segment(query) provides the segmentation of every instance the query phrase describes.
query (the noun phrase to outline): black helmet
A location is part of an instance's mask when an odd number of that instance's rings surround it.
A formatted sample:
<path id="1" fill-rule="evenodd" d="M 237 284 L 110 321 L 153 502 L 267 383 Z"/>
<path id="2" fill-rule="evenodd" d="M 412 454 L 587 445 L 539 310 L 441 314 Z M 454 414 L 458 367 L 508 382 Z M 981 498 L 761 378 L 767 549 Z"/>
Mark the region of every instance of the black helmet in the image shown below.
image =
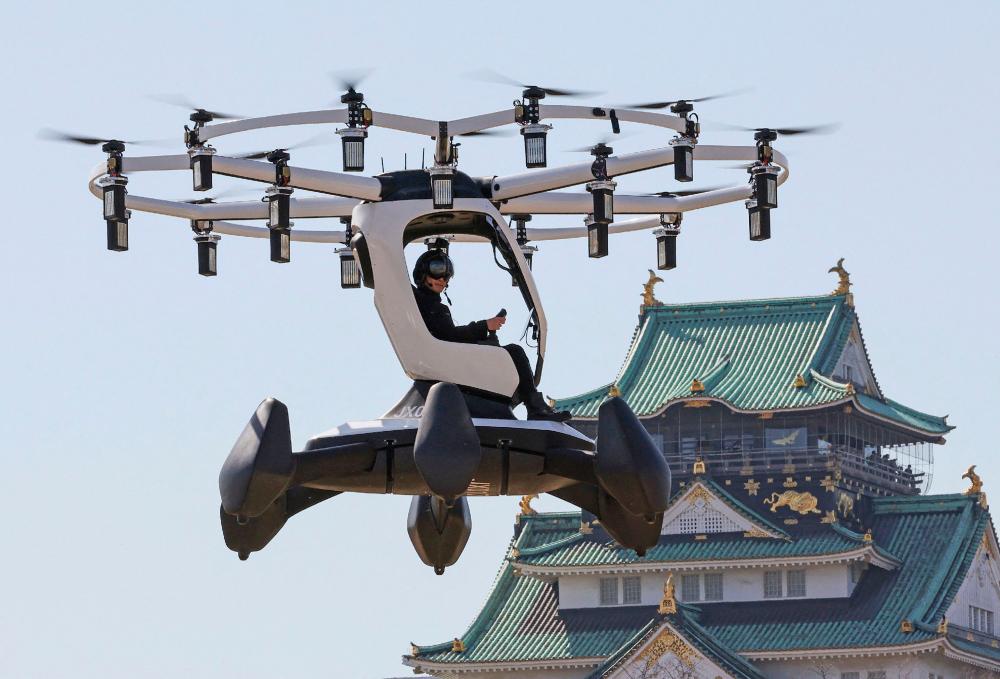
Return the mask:
<path id="1" fill-rule="evenodd" d="M 429 275 L 435 278 L 439 278 L 444 277 L 448 279 L 452 278 L 454 274 L 454 267 L 452 261 L 445 250 L 435 249 L 424 252 L 418 259 L 413 270 L 413 277 L 414 283 L 418 286 L 423 285 L 424 278 Z"/>

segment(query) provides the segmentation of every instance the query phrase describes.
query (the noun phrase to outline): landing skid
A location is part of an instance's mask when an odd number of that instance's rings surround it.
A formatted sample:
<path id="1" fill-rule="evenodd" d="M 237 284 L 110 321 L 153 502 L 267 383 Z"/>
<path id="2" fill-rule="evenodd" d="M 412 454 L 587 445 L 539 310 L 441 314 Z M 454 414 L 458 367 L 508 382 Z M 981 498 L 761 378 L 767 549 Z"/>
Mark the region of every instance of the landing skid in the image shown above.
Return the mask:
<path id="1" fill-rule="evenodd" d="M 552 494 L 595 514 L 614 539 L 641 554 L 658 540 L 671 486 L 668 465 L 635 415 L 621 398 L 611 398 L 600 407 L 597 443 L 563 423 L 472 416 L 485 411 L 452 383 L 436 383 L 428 387 L 422 405 L 403 404 L 404 413 L 419 417 L 394 417 L 400 406 L 378 420 L 348 423 L 311 439 L 302 452 L 292 452 L 287 408 L 274 398 L 262 401 L 220 471 L 221 515 L 225 543 L 243 559 L 266 546 L 292 515 L 343 492 L 413 495 L 408 521 L 408 532 L 420 559 L 440 573 L 458 560 L 472 530 L 467 496 Z"/>

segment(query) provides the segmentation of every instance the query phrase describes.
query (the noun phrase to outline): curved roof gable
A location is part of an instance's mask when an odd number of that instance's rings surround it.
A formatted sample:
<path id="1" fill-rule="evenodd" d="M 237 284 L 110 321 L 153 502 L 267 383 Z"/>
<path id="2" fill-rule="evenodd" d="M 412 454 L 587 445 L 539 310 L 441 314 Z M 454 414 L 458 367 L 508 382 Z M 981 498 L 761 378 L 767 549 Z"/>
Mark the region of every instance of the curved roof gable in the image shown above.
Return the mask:
<path id="1" fill-rule="evenodd" d="M 938 436 L 952 429 L 943 419 L 904 407 L 884 397 L 871 369 L 856 313 L 845 295 L 822 296 L 668 305 L 645 307 L 624 363 L 613 385 L 639 417 L 655 416 L 672 403 L 692 398 L 721 401 L 736 411 L 751 412 L 805 409 L 840 403 L 853 403 L 860 411 L 929 436 Z M 585 393 L 557 400 L 556 408 L 569 410 L 578 418 L 594 418 L 612 384 Z M 861 361 L 867 393 L 831 377 L 848 348 L 855 362 Z"/>

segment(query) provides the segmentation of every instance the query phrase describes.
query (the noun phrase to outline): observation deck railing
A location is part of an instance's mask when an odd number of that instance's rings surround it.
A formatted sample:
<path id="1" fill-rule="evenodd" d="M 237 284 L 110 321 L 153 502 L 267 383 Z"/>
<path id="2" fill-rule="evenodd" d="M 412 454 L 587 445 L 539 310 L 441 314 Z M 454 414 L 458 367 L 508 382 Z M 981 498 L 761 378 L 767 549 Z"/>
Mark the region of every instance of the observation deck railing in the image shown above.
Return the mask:
<path id="1" fill-rule="evenodd" d="M 919 493 L 927 475 L 925 470 L 914 470 L 910 464 L 902 464 L 895 458 L 874 453 L 867 454 L 844 447 L 833 446 L 826 448 L 800 448 L 785 450 L 766 449 L 722 451 L 718 450 L 686 451 L 665 454 L 673 476 L 682 477 L 691 475 L 694 461 L 702 459 L 709 474 L 726 475 L 771 473 L 776 474 L 792 474 L 799 471 L 820 471 L 839 467 L 846 475 L 865 482 L 889 487 L 892 491 L 907 494 Z"/>

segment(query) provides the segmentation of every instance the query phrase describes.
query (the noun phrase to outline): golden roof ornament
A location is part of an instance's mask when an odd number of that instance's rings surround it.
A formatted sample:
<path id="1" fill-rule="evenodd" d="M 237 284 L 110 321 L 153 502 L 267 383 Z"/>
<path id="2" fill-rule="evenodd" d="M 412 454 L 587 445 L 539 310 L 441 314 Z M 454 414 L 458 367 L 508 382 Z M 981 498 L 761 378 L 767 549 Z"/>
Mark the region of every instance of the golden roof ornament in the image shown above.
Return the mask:
<path id="1" fill-rule="evenodd" d="M 539 496 L 536 494 L 522 496 L 519 502 L 519 507 L 521 515 L 534 515 L 538 512 L 531 507 L 531 501 Z"/>
<path id="2" fill-rule="evenodd" d="M 962 478 L 969 479 L 972 485 L 964 491 L 964 495 L 974 495 L 982 492 L 983 483 L 981 477 L 975 472 L 976 464 L 970 466 L 966 472 L 962 476 Z"/>
<path id="3" fill-rule="evenodd" d="M 863 536 L 863 541 L 868 544 L 872 544 L 873 540 L 872 530 L 869 527 Z"/>
<path id="4" fill-rule="evenodd" d="M 675 587 L 673 583 L 673 572 L 668 574 L 663 586 L 663 597 L 658 607 L 658 611 L 660 615 L 676 614 L 677 610 L 675 594 Z"/>
<path id="5" fill-rule="evenodd" d="M 592 527 L 590 523 L 582 520 L 579 529 L 580 534 L 588 535 L 593 533 Z"/>
<path id="6" fill-rule="evenodd" d="M 946 617 L 943 615 L 937 626 L 937 634 L 946 634 L 948 630 L 948 625 Z"/>
<path id="7" fill-rule="evenodd" d="M 693 393 L 700 393 L 705 391 L 704 385 L 698 378 L 693 379 L 689 390 Z"/>
<path id="8" fill-rule="evenodd" d="M 660 306 L 664 304 L 655 298 L 654 289 L 655 284 L 664 280 L 655 274 L 652 269 L 648 269 L 649 279 L 643 286 L 642 296 L 643 300 L 640 310 L 641 311 L 647 307 Z"/>
<path id="9" fill-rule="evenodd" d="M 451 652 L 456 653 L 461 653 L 465 651 L 466 647 L 463 641 L 459 638 L 455 638 L 452 642 Z"/>
<path id="10" fill-rule="evenodd" d="M 793 388 L 803 388 L 807 386 L 807 384 L 804 378 L 801 374 L 797 374 L 793 383 Z"/>
<path id="11" fill-rule="evenodd" d="M 850 291 L 851 284 L 849 272 L 842 266 L 845 258 L 841 257 L 838 261 L 836 266 L 829 269 L 828 273 L 837 273 L 839 278 L 838 287 L 830 294 L 834 296 L 846 296 L 846 301 L 849 306 L 854 306 L 853 295 Z"/>
<path id="12" fill-rule="evenodd" d="M 410 649 L 411 653 L 410 653 L 412 657 L 418 657 L 420 653 L 420 648 L 415 644 L 411 642 L 410 643 Z"/>
<path id="13" fill-rule="evenodd" d="M 607 395 L 611 398 L 620 397 L 622 394 L 617 384 L 612 384 L 609 389 Z"/>
<path id="14" fill-rule="evenodd" d="M 706 474 L 706 465 L 703 459 L 699 457 L 693 464 L 692 473 L 696 475 L 702 474 Z"/>
<path id="15" fill-rule="evenodd" d="M 909 620 L 903 619 L 900 624 L 900 631 L 903 633 L 913 633 L 914 629 L 913 623 Z"/>

